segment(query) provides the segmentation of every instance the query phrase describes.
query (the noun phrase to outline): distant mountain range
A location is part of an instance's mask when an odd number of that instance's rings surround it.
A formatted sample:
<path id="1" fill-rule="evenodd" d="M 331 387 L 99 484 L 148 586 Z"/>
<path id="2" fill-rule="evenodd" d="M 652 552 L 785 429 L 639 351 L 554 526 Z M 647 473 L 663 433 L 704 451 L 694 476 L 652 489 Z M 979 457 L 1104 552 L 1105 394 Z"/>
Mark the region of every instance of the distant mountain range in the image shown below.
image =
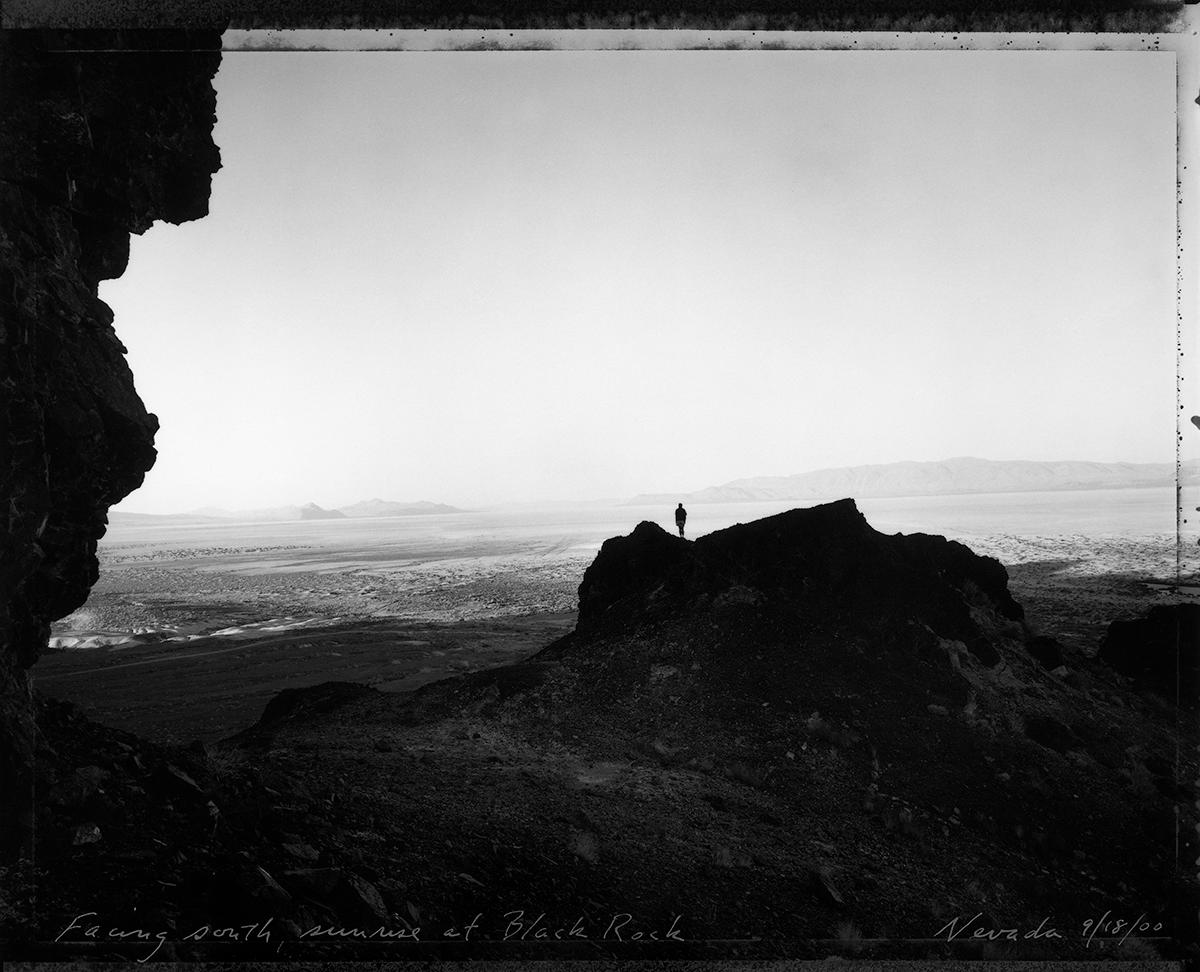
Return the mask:
<path id="1" fill-rule="evenodd" d="M 425 501 L 403 503 L 383 500 L 377 498 L 360 502 L 339 508 L 341 513 L 349 517 L 406 516 L 414 515 L 459 513 L 465 511 L 453 506 Z"/>
<path id="2" fill-rule="evenodd" d="M 639 494 L 619 506 L 694 504 L 790 500 L 815 501 L 845 498 L 890 497 L 976 493 L 1167 487 L 1175 484 L 1174 463 L 1134 463 L 1002 461 L 962 457 L 934 462 L 903 462 L 825 469 L 788 476 L 750 477 L 690 492 Z M 109 512 L 109 522 L 131 524 L 167 521 L 175 523 L 293 521 L 467 513 L 458 507 L 426 501 L 400 502 L 374 498 L 328 510 L 314 503 L 237 511 L 208 507 L 177 514 L 145 514 L 119 511 Z M 1200 459 L 1182 464 L 1182 486 L 1200 486 Z"/>
<path id="3" fill-rule="evenodd" d="M 907 462 L 826 469 L 788 476 L 746 478 L 688 493 L 640 494 L 623 505 L 661 505 L 665 503 L 710 503 L 936 495 L 975 493 L 1134 488 L 1173 485 L 1176 479 L 1174 463 L 1132 463 L 1000 461 L 963 457 L 934 462 Z M 1183 464 L 1183 485 L 1200 485 L 1200 462 L 1192 461 Z"/>
<path id="4" fill-rule="evenodd" d="M 168 520 L 178 523 L 199 523 L 221 521 L 251 522 L 316 520 L 457 513 L 465 511 L 453 506 L 423 501 L 407 503 L 372 499 L 335 509 L 328 509 L 313 503 L 250 510 L 232 511 L 214 507 L 206 507 L 179 514 L 147 514 L 117 511 L 109 513 L 109 523 L 134 523 Z"/>
<path id="5" fill-rule="evenodd" d="M 338 510 L 324 508 L 311 502 L 303 505 L 289 505 L 277 507 L 248 510 L 232 511 L 214 507 L 206 507 L 194 510 L 185 515 L 198 516 L 214 520 L 261 521 L 289 521 L 345 518 L 346 514 Z"/>

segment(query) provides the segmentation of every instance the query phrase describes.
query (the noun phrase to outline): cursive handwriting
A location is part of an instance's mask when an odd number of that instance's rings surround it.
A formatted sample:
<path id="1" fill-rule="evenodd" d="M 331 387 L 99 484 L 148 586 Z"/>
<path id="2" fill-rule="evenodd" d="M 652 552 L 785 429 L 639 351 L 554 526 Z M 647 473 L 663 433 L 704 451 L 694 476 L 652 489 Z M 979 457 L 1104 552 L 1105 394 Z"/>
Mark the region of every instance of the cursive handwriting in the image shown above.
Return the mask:
<path id="1" fill-rule="evenodd" d="M 504 912 L 501 920 L 493 925 L 493 934 L 483 941 L 557 942 L 575 940 L 594 940 L 623 943 L 685 941 L 680 926 L 683 917 L 677 914 L 665 929 L 637 923 L 631 912 L 615 913 L 600 922 L 590 925 L 582 915 L 569 922 L 552 921 L 545 912 L 532 916 L 523 909 Z M 54 942 L 96 942 L 141 941 L 154 945 L 148 954 L 137 960 L 139 964 L 149 960 L 169 941 L 190 942 L 256 942 L 267 944 L 273 940 L 272 919 L 238 926 L 201 925 L 183 934 L 166 930 L 128 929 L 109 925 L 99 920 L 98 912 L 77 914 L 58 935 Z M 365 927 L 318 923 L 291 933 L 301 940 L 349 940 L 363 942 L 468 942 L 480 927 L 485 915 L 479 912 L 468 923 L 442 928 L 440 936 L 425 938 L 420 926 L 390 927 L 384 924 Z"/>
<path id="2" fill-rule="evenodd" d="M 1051 918 L 1043 918 L 1036 927 L 1024 930 L 1017 927 L 990 927 L 982 921 L 983 913 L 979 912 L 970 917 L 957 916 L 947 923 L 933 936 L 947 941 L 964 940 L 1009 941 L 1063 939 L 1067 937 L 1061 930 L 1051 924 Z M 1157 933 L 1163 930 L 1163 923 L 1149 920 L 1144 912 L 1134 920 L 1114 917 L 1110 909 L 1098 919 L 1088 919 L 1082 922 L 1080 936 L 1088 947 L 1097 942 L 1116 941 L 1120 946 L 1132 935 L 1144 933 Z"/>
<path id="3" fill-rule="evenodd" d="M 1000 940 L 1013 941 L 1047 939 L 1062 939 L 1066 937 L 1055 927 L 1047 927 L 1051 918 L 1043 918 L 1036 928 L 1023 931 L 1015 927 L 989 928 L 980 923 L 984 913 L 980 912 L 969 918 L 957 917 L 946 923 L 933 937 L 939 938 L 945 936 L 947 941 L 953 941 L 966 933 L 968 929 L 972 929 L 968 939 L 993 941 Z"/>
<path id="4" fill-rule="evenodd" d="M 61 942 L 71 931 L 78 931 L 82 939 L 92 942 L 142 941 L 154 943 L 152 950 L 146 955 L 136 960 L 138 964 L 146 962 L 156 954 L 168 940 L 170 932 L 163 930 L 152 931 L 140 928 L 129 929 L 114 927 L 104 928 L 104 924 L 99 922 L 80 924 L 83 919 L 99 917 L 97 912 L 84 912 L 74 917 L 55 939 L 56 943 Z M 200 941 L 211 936 L 214 940 L 239 942 L 254 940 L 270 943 L 271 935 L 269 927 L 273 919 L 269 918 L 264 922 L 257 922 L 240 926 L 200 926 L 183 935 L 180 940 L 189 941 Z"/>
<path id="5" fill-rule="evenodd" d="M 503 916 L 510 919 L 501 939 L 505 941 L 516 938 L 522 941 L 531 940 L 538 941 L 580 939 L 588 940 L 592 937 L 584 923 L 584 917 L 580 917 L 570 926 L 551 927 L 545 923 L 546 915 L 542 913 L 532 920 L 527 919 L 524 911 L 510 911 Z M 658 929 L 645 930 L 628 927 L 635 921 L 631 913 L 619 913 L 613 915 L 600 935 L 598 940 L 623 942 L 684 941 L 679 929 L 680 915 L 675 915 L 667 931 L 660 933 Z"/>
<path id="6" fill-rule="evenodd" d="M 1133 922 L 1113 917 L 1110 909 L 1098 920 L 1090 919 L 1084 920 L 1082 933 L 1086 941 L 1086 947 L 1090 947 L 1098 932 L 1101 933 L 1101 941 L 1119 936 L 1118 945 L 1122 945 L 1131 934 L 1144 932 L 1160 932 L 1163 928 L 1162 922 L 1152 922 L 1146 919 L 1145 913 L 1140 914 Z"/>
<path id="7" fill-rule="evenodd" d="M 421 942 L 420 927 L 395 929 L 379 926 L 369 929 L 350 927 L 314 925 L 300 932 L 299 938 L 304 939 L 313 938 L 375 940 L 385 941 L 390 940 L 407 940 L 415 942 Z"/>

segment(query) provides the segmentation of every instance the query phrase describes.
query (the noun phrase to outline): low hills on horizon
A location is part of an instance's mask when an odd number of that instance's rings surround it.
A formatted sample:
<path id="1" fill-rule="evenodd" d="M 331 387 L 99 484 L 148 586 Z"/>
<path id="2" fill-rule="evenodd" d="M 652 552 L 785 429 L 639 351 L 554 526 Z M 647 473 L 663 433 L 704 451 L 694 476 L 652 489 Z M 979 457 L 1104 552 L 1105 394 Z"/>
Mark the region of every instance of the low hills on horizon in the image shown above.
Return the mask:
<path id="1" fill-rule="evenodd" d="M 1138 488 L 1174 485 L 1176 468 L 1174 463 L 1146 463 L 1067 461 L 995 460 L 960 457 L 939 461 L 909 461 L 824 469 L 786 476 L 765 476 L 744 478 L 690 492 L 639 494 L 622 505 L 633 506 L 681 502 L 697 504 L 783 500 L 814 500 L 847 497 L 893 497 L 979 493 Z M 1200 461 L 1192 460 L 1182 464 L 1181 486 L 1200 485 Z"/>
<path id="2" fill-rule="evenodd" d="M 312 502 L 301 505 L 287 505 L 276 507 L 235 511 L 214 507 L 205 507 L 179 514 L 148 514 L 120 511 L 109 511 L 110 522 L 131 522 L 170 520 L 180 522 L 236 521 L 243 522 L 319 520 L 460 513 L 465 511 L 457 507 L 428 501 L 398 502 L 375 498 L 336 508 L 324 508 Z"/>
<path id="3" fill-rule="evenodd" d="M 555 960 L 671 954 L 678 963 L 888 960 L 1019 963 L 1088 960 L 1103 943 L 1121 957 L 1119 938 L 1070 933 L 1098 921 L 1097 900 L 1114 915 L 1152 915 L 1154 938 L 1130 938 L 1139 968 L 1196 954 L 1197 885 L 1180 865 L 1198 854 L 1194 711 L 1198 673 L 1195 605 L 1159 606 L 1114 639 L 1115 623 L 1093 652 L 1060 641 L 1075 627 L 1053 607 L 1022 605 L 1001 562 L 939 535 L 879 533 L 851 498 L 759 518 L 685 541 L 650 521 L 605 542 L 581 576 L 574 627 L 542 648 L 500 660 L 486 641 L 470 652 L 459 626 L 422 644 L 416 664 L 443 645 L 464 664 L 448 677 L 400 686 L 393 674 L 398 627 L 308 630 L 305 648 L 340 660 L 332 682 L 291 651 L 252 650 L 254 670 L 279 680 L 255 723 L 231 736 L 169 746 L 95 723 L 85 712 L 38 691 L 38 729 L 46 743 L 32 767 L 39 798 L 27 828 L 38 859 L 38 922 L 19 926 L 44 943 L 91 899 L 182 928 L 250 926 L 266 913 L 283 928 L 389 929 L 405 912 L 435 934 L 460 915 L 479 915 L 478 946 L 448 955 L 534 962 L 547 954 L 543 938 L 521 945 L 507 914 L 478 912 L 480 901 L 526 902 L 534 888 L 556 909 L 544 928 L 575 920 L 584 938 L 554 943 Z M 231 655 L 204 651 L 203 680 L 133 679 L 158 708 L 223 710 L 248 698 L 245 676 L 213 680 Z M 648 930 L 683 927 L 661 950 L 622 950 L 596 937 L 617 915 Z M 334 943 L 342 960 L 375 961 L 378 942 L 348 934 Z M 247 962 L 276 958 L 276 943 L 244 941 Z M 173 962 L 222 959 L 205 948 L 180 943 Z M 98 954 L 79 932 L 54 957 Z M 1043 929 L 1054 920 L 1054 936 L 1016 940 L 1001 929 Z M 1096 598 L 1093 610 L 1111 618 L 1115 603 Z M 97 688 L 80 694 L 113 705 Z"/>
<path id="4" fill-rule="evenodd" d="M 909 461 L 824 469 L 786 476 L 747 477 L 697 490 L 672 493 L 641 493 L 626 501 L 608 500 L 615 507 L 686 504 L 785 501 L 809 502 L 847 498 L 926 496 L 978 493 L 1054 491 L 1159 487 L 1175 485 L 1174 463 L 1002 460 L 961 457 L 938 461 Z M 429 501 L 399 502 L 376 498 L 329 509 L 314 503 L 235 511 L 214 507 L 203 507 L 183 513 L 151 514 L 119 510 L 109 511 L 110 522 L 128 523 L 169 521 L 177 523 L 232 522 L 280 522 L 465 513 L 464 508 Z M 1181 486 L 1200 486 L 1200 459 L 1182 463 Z"/>

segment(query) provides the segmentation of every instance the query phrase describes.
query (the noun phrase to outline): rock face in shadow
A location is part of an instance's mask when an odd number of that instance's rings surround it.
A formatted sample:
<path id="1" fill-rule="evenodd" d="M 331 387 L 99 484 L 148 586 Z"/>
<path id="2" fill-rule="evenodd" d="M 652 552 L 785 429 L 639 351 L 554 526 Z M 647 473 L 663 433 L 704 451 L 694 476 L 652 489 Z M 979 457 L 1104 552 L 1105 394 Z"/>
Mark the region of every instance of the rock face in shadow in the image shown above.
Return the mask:
<path id="1" fill-rule="evenodd" d="M 327 682 L 301 689 L 285 689 L 270 700 L 257 723 L 240 734 L 250 743 L 269 740 L 273 732 L 286 723 L 307 720 L 336 708 L 371 692 L 367 687 L 356 683 L 340 682 Z"/>
<path id="2" fill-rule="evenodd" d="M 653 523 L 642 522 L 629 536 L 609 539 L 586 571 L 580 589 L 578 632 L 585 634 L 636 625 L 670 613 L 684 614 L 700 608 L 769 603 L 773 610 L 820 630 L 841 629 L 891 639 L 899 632 L 917 625 L 941 638 L 959 641 L 982 662 L 991 666 L 1001 659 L 991 637 L 995 626 L 1022 622 L 1024 612 L 1008 591 L 1006 570 L 997 560 L 977 555 L 961 543 L 923 534 L 887 536 L 873 529 L 850 499 L 805 509 L 799 509 L 718 531 L 691 542 L 671 536 Z"/>
<path id="3" fill-rule="evenodd" d="M 212 174 L 219 166 L 219 153 L 212 139 L 216 101 L 211 82 L 219 63 L 220 34 L 216 31 L 51 32 L 0 32 L 0 208 L 0 292 L 4 324 L 0 342 L 1 404 L 0 489 L 6 501 L 6 538 L 0 565 L 0 730 L 11 742 L 1 774 L 6 781 L 0 830 L 12 851 L 22 814 L 12 801 L 22 802 L 33 744 L 33 718 L 25 672 L 46 645 L 50 622 L 81 606 L 97 576 L 96 541 L 104 533 L 108 508 L 139 486 L 154 461 L 157 421 L 138 398 L 109 307 L 97 298 L 98 282 L 121 275 L 128 261 L 130 233 L 143 233 L 156 219 L 177 223 L 206 215 Z"/>
<path id="4" fill-rule="evenodd" d="M 1052 677 L 1031 649 L 1022 609 L 1009 593 L 1003 565 L 939 535 L 882 535 L 868 524 L 852 500 L 842 500 L 730 527 L 689 542 L 644 522 L 627 536 L 607 540 L 582 579 L 577 629 L 531 659 L 562 668 L 529 694 L 533 705 L 564 719 L 662 727 L 669 723 L 679 739 L 714 741 L 725 734 L 761 739 L 794 731 L 797 718 L 844 739 L 869 730 L 898 763 L 933 769 L 968 737 L 944 733 L 947 718 L 1006 733 L 1026 716 L 1065 717 Z M 429 689 L 421 703 L 432 713 L 434 696 L 442 695 L 446 711 L 462 704 L 466 686 Z"/>
<path id="5" fill-rule="evenodd" d="M 1196 890 L 1176 862 L 1196 857 L 1195 746 L 1178 746 L 1179 720 L 1161 701 L 1140 696 L 1100 662 L 1069 671 L 1029 641 L 999 565 L 938 537 L 882 537 L 845 501 L 738 526 L 690 544 L 646 523 L 606 544 L 583 580 L 579 626 L 530 658 L 393 693 L 342 682 L 286 690 L 268 703 L 258 724 L 217 746 L 156 747 L 86 722 L 63 705 L 47 707 L 38 839 L 44 852 L 38 895 L 50 914 L 78 914 L 109 894 L 127 906 L 110 920 L 188 927 L 212 920 L 235 928 L 268 916 L 290 937 L 316 924 L 349 927 L 476 913 L 480 899 L 523 901 L 535 890 L 562 913 L 606 921 L 619 909 L 664 926 L 684 914 L 697 944 L 671 951 L 672 958 L 712 958 L 715 932 L 737 942 L 737 958 L 828 955 L 830 930 L 845 922 L 872 941 L 872 959 L 903 939 L 923 942 L 900 957 L 928 957 L 927 937 L 956 915 L 988 912 L 987 927 L 1035 928 L 1051 913 L 1058 928 L 1079 928 L 1103 907 L 1155 916 L 1181 945 L 1194 941 Z M 1091 957 L 1086 941 L 1073 935 L 1050 951 L 1020 943 L 995 958 Z M 495 923 L 469 957 L 514 956 Z M 338 941 L 338 957 L 376 958 L 348 941 Z M 211 955 L 202 942 L 172 959 Z M 591 940 L 571 957 L 595 958 Z"/>
<path id="6" fill-rule="evenodd" d="M 1039 635 L 1030 639 L 1026 646 L 1031 656 L 1035 658 L 1046 670 L 1053 670 L 1064 664 L 1064 654 L 1063 647 L 1059 641 L 1051 636 Z"/>
<path id="7" fill-rule="evenodd" d="M 439 801 L 473 821 L 513 779 L 521 813 L 533 787 L 564 786 L 570 811 L 595 791 L 571 853 L 595 865 L 594 834 L 640 832 L 639 848 L 668 848 L 647 867 L 626 858 L 613 878 L 614 896 L 626 901 L 640 880 L 660 889 L 642 901 L 688 900 L 691 914 L 712 906 L 723 922 L 737 903 L 780 880 L 753 908 L 756 917 L 769 911 L 777 895 L 803 897 L 801 911 L 826 928 L 848 914 L 857 927 L 941 928 L 979 889 L 1006 888 L 1002 920 L 1034 927 L 1050 911 L 1078 927 L 1093 897 L 1144 897 L 1179 930 L 1192 921 L 1194 893 L 1169 880 L 1177 832 L 1191 833 L 1194 757 L 1174 762 L 1176 726 L 1164 707 L 1127 690 L 1106 667 L 1078 657 L 1069 670 L 1053 637 L 1031 638 L 1000 563 L 938 536 L 880 535 L 848 500 L 789 512 L 685 542 L 649 522 L 606 542 L 582 578 L 577 628 L 523 663 L 428 684 L 406 697 L 355 700 L 321 726 L 287 727 L 271 744 L 319 747 L 359 726 L 389 731 L 389 745 L 437 746 L 429 770 L 438 772 Z M 464 789 L 448 797 L 445 780 L 467 777 L 483 749 L 497 759 L 478 768 L 479 803 Z M 795 937 L 787 922 L 744 917 L 738 931 L 765 937 Z M 627 798 L 635 808 L 619 823 L 603 815 Z M 757 827 L 779 827 L 779 844 Z M 741 868 L 752 876 L 743 889 L 735 875 Z M 954 906 L 933 904 L 950 893 Z"/>
<path id="8" fill-rule="evenodd" d="M 871 698 L 878 730 L 902 712 L 935 718 L 928 733 L 908 736 L 909 740 L 936 738 L 935 721 L 946 713 L 987 708 L 995 718 L 1012 709 L 1014 687 L 1046 678 L 1042 664 L 1030 653 L 1022 609 L 1007 590 L 1007 573 L 1000 563 L 937 535 L 883 535 L 869 525 L 852 500 L 847 499 L 740 524 L 688 542 L 646 521 L 626 536 L 607 540 L 581 580 L 577 629 L 533 657 L 535 662 L 560 664 L 572 674 L 550 679 L 567 693 L 550 686 L 535 693 L 580 706 L 567 719 L 617 718 L 654 724 L 663 710 L 679 714 L 678 730 L 682 736 L 711 737 L 739 725 L 750 739 L 780 710 L 847 718 L 858 709 L 849 699 Z M 931 757 L 922 744 L 899 759 L 922 761 Z M 1059 714 L 1052 704 L 1044 714 Z"/>
<path id="9" fill-rule="evenodd" d="M 1184 707 L 1194 708 L 1200 705 L 1200 604 L 1178 604 L 1154 607 L 1141 618 L 1112 621 L 1100 646 L 1099 659 L 1133 680 L 1137 687 L 1147 689 Z"/>

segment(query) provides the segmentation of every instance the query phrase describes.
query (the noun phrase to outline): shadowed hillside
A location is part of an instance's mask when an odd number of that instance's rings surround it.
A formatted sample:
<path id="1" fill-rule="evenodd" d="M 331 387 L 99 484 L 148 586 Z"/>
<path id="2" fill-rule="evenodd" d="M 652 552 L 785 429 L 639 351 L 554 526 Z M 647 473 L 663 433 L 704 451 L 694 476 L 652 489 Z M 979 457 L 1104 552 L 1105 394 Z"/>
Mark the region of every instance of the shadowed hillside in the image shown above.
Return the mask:
<path id="1" fill-rule="evenodd" d="M 47 785 L 59 788 L 42 827 L 51 869 L 41 885 L 56 920 L 104 893 L 129 916 L 140 892 L 130 867 L 155 884 L 153 913 L 177 931 L 216 913 L 227 923 L 273 915 L 287 957 L 376 956 L 363 941 L 302 936 L 313 927 L 424 929 L 420 955 L 525 958 L 625 956 L 1151 957 L 1192 953 L 1194 748 L 1176 746 L 1176 710 L 1098 663 L 1067 654 L 1048 637 L 1030 638 L 1001 564 L 938 536 L 882 536 L 848 500 L 731 527 L 689 543 L 646 523 L 606 543 L 582 579 L 577 629 L 525 660 L 395 694 L 334 682 L 277 696 L 257 724 L 217 750 L 158 750 L 98 729 L 87 734 L 60 708 L 47 709 Z M 582 933 L 551 947 L 510 933 L 515 910 Z M 1084 938 L 1104 912 L 1146 925 L 1119 945 Z M 477 914 L 480 926 L 470 946 L 438 936 Z M 1019 928 L 1018 942 L 972 940 L 973 931 Z M 198 943 L 177 942 L 171 954 L 183 959 L 206 953 Z M 120 883 L 109 875 L 113 860 L 125 862 Z M 623 935 L 610 930 L 619 915 L 630 916 Z"/>

